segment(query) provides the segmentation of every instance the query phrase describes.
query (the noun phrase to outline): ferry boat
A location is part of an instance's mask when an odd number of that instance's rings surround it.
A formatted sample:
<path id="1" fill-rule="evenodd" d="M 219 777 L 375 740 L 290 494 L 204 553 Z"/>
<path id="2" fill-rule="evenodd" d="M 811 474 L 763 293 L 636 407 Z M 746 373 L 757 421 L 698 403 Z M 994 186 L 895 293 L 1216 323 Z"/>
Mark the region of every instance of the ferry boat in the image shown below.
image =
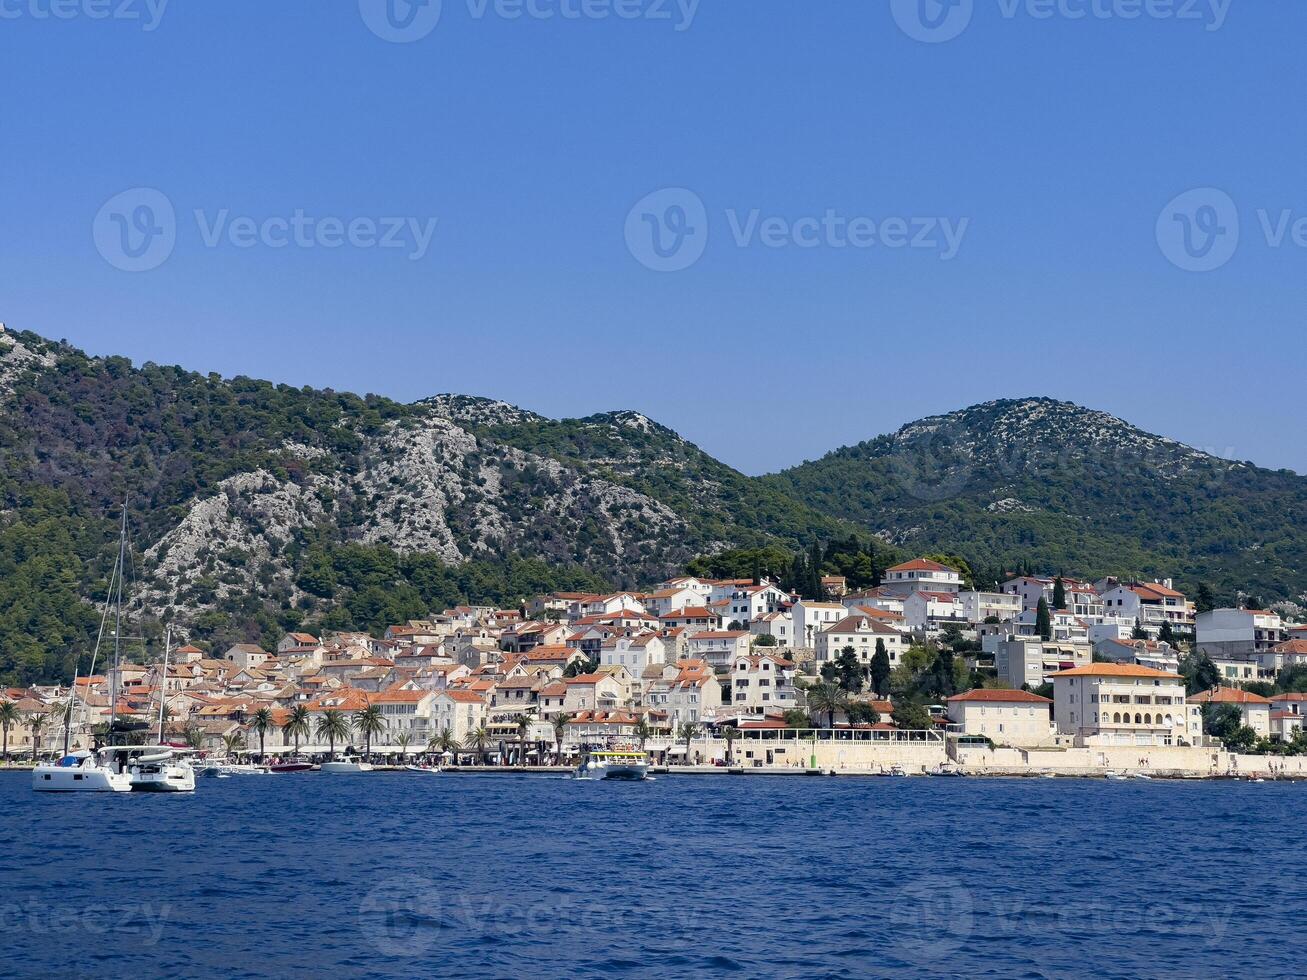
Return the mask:
<path id="1" fill-rule="evenodd" d="M 586 753 L 581 764 L 576 771 L 575 778 L 582 779 L 606 779 L 636 781 L 648 778 L 649 760 L 645 752 L 633 750 L 592 750 Z"/>

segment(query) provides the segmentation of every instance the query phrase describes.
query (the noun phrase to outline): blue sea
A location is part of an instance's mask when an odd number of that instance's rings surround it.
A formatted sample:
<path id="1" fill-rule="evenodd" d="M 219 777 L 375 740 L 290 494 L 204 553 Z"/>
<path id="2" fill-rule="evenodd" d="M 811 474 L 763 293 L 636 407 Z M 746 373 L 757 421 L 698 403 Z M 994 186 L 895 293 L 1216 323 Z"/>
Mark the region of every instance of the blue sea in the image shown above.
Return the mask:
<path id="1" fill-rule="evenodd" d="M 1307 884 L 1303 830 L 1307 785 L 1214 782 L 666 776 L 641 784 L 594 783 L 531 775 L 310 774 L 201 780 L 194 796 L 33 794 L 26 774 L 0 773 L 0 976 L 187 977 L 522 977 L 845 976 L 1096 977 L 1302 976 L 1307 955 Z"/>

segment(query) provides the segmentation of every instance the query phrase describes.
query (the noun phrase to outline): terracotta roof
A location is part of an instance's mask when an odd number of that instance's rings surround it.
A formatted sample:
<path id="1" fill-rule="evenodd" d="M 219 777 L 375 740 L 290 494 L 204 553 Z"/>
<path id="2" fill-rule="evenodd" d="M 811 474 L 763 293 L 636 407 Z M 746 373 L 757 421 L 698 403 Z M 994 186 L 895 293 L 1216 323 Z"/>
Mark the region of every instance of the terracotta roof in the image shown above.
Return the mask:
<path id="1" fill-rule="evenodd" d="M 919 558 L 892 567 L 887 571 L 944 571 L 957 573 L 956 569 L 931 560 Z"/>
<path id="2" fill-rule="evenodd" d="M 1219 686 L 1211 690 L 1200 692 L 1187 698 L 1189 703 L 1256 704 L 1271 704 L 1270 699 L 1239 689 Z"/>
<path id="3" fill-rule="evenodd" d="M 976 689 L 947 698 L 948 702 L 1019 703 L 1033 703 L 1052 704 L 1051 700 L 1026 691 L 1001 689 Z"/>
<path id="4" fill-rule="evenodd" d="M 1086 676 L 1109 677 L 1136 677 L 1181 680 L 1180 675 L 1133 664 L 1124 663 L 1116 664 L 1093 663 L 1088 665 L 1063 670 L 1050 676 L 1057 677 L 1073 677 Z"/>

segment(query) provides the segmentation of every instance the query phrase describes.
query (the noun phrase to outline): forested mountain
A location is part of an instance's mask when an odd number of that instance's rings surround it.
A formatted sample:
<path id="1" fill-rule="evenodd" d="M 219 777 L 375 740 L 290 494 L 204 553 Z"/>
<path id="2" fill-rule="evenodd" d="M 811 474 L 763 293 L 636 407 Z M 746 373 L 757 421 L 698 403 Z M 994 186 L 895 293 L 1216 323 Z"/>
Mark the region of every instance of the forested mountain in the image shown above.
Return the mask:
<path id="1" fill-rule="evenodd" d="M 846 519 L 907 550 L 938 550 L 970 556 L 974 565 L 1095 576 L 1174 577 L 1184 588 L 1206 583 L 1230 601 L 1238 590 L 1267 598 L 1297 599 L 1307 587 L 1307 478 L 1222 459 L 1141 430 L 1107 414 L 1048 398 L 995 401 L 905 425 L 896 433 L 844 448 L 762 481 L 830 515 Z"/>
<path id="2" fill-rule="evenodd" d="M 0 682 L 65 676 L 90 646 L 115 547 L 117 518 L 126 499 L 133 546 L 129 585 L 146 636 L 174 621 L 198 642 L 272 641 L 286 628 L 377 628 L 461 601 L 505 603 L 542 590 L 641 586 L 685 567 L 693 558 L 734 548 L 767 549 L 769 566 L 818 542 L 879 540 L 880 554 L 955 553 L 986 573 L 1024 566 L 1070 574 L 1171 575 L 1188 587 L 1204 581 L 1229 596 L 1241 586 L 1268 598 L 1294 598 L 1307 587 L 1307 539 L 1302 532 L 1307 479 L 1208 456 L 1096 412 L 1048 400 L 995 402 L 924 421 L 771 477 L 749 478 L 636 412 L 612 412 L 577 420 L 552 420 L 488 399 L 443 394 L 408 406 L 390 400 L 89 356 L 68 345 L 13 332 L 0 334 Z"/>

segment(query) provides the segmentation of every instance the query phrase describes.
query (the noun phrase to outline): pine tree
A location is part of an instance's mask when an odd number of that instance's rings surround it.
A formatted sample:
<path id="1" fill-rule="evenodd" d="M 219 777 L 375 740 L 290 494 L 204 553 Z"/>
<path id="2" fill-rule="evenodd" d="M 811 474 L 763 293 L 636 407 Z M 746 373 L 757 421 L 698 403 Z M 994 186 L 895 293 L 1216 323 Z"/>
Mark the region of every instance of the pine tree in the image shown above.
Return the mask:
<path id="1" fill-rule="evenodd" d="M 1055 579 L 1053 591 L 1053 600 L 1052 607 L 1056 610 L 1061 610 L 1066 608 L 1066 590 L 1060 573 Z"/>
<path id="2" fill-rule="evenodd" d="M 1216 608 L 1216 599 L 1210 587 L 1205 583 L 1199 585 L 1195 599 L 1195 606 L 1196 612 L 1200 613 L 1209 612 Z"/>
<path id="3" fill-rule="evenodd" d="M 1038 602 L 1036 618 L 1036 625 L 1037 631 L 1042 640 L 1047 641 L 1051 639 L 1052 635 L 1052 626 L 1049 606 L 1046 600 L 1041 596 Z"/>
<path id="4" fill-rule="evenodd" d="M 888 684 L 891 673 L 891 667 L 887 651 L 883 639 L 877 638 L 875 647 L 875 651 L 870 663 L 870 672 L 872 687 L 877 694 L 883 696 L 888 690 Z"/>

